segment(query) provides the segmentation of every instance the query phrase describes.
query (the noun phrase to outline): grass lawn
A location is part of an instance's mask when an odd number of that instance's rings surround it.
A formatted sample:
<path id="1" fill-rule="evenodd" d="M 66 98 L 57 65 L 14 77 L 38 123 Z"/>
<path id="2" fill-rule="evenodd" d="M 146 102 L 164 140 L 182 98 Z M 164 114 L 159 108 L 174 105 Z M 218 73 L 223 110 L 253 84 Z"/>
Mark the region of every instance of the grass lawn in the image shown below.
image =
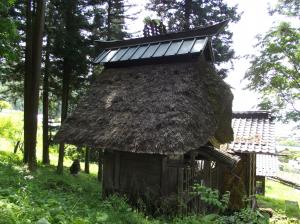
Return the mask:
<path id="1" fill-rule="evenodd" d="M 291 208 L 286 209 L 286 205 L 285 200 L 293 201 L 297 201 L 300 206 L 300 191 L 296 189 L 287 186 L 275 181 L 269 180 L 271 179 L 266 179 L 266 192 L 265 196 L 258 195 L 258 204 L 262 207 L 271 208 L 275 211 L 275 215 L 271 220 L 272 223 L 284 224 L 285 223 L 300 223 L 300 211 L 295 210 Z M 286 212 L 287 209 L 287 214 Z"/>

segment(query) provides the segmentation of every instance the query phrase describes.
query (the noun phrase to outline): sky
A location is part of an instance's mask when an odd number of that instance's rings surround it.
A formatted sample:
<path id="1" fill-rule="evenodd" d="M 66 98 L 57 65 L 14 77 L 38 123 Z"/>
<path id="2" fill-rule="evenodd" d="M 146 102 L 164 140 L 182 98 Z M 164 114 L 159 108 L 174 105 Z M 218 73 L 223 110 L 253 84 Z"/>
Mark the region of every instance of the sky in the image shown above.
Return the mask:
<path id="1" fill-rule="evenodd" d="M 244 90 L 247 83 L 243 78 L 247 70 L 250 66 L 249 59 L 242 57 L 257 53 L 259 49 L 255 49 L 254 46 L 257 42 L 256 36 L 259 34 L 264 34 L 273 26 L 283 19 L 276 16 L 270 16 L 268 13 L 268 8 L 278 1 L 272 0 L 223 0 L 230 6 L 238 5 L 238 12 L 242 14 L 240 21 L 236 23 L 229 23 L 229 28 L 233 33 L 233 46 L 237 59 L 233 60 L 234 68 L 229 72 L 228 77 L 224 80 L 232 87 L 232 91 L 234 95 L 233 108 L 234 111 L 258 110 L 256 106 L 259 99 L 259 95 L 252 91 Z M 155 15 L 150 15 L 148 11 L 142 10 L 137 15 L 137 19 L 128 27 L 130 32 L 135 32 L 143 30 L 143 19 L 147 16 L 153 17 Z M 291 131 L 290 130 L 293 125 L 283 125 L 278 123 L 276 126 L 276 135 L 280 136 L 284 136 Z M 128 0 L 133 3 L 137 4 L 137 8 L 143 9 L 146 1 Z M 128 13 L 135 12 L 133 11 Z"/>
<path id="2" fill-rule="evenodd" d="M 271 3 L 266 0 L 246 0 L 242 1 L 234 0 L 226 0 L 228 5 L 232 6 L 237 4 L 239 12 L 242 12 L 241 20 L 237 23 L 229 24 L 229 28 L 233 33 L 233 47 L 238 58 L 234 60 L 234 69 L 229 74 L 225 81 L 232 86 L 234 95 L 233 108 L 234 111 L 241 111 L 258 109 L 256 107 L 259 98 L 259 94 L 244 89 L 247 83 L 243 78 L 247 70 L 250 66 L 249 59 L 243 58 L 244 56 L 254 54 L 259 51 L 253 47 L 257 42 L 256 36 L 259 34 L 265 34 L 276 21 L 276 17 L 268 15 L 268 7 Z"/>

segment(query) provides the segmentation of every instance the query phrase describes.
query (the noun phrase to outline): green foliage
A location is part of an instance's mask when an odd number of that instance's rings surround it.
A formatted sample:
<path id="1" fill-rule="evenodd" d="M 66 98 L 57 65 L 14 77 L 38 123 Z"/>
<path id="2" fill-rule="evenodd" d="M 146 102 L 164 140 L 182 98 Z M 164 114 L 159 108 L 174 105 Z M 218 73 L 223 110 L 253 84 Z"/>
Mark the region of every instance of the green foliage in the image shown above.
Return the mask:
<path id="1" fill-rule="evenodd" d="M 81 224 L 86 223 L 127 223 L 129 224 L 158 223 L 158 221 L 149 220 L 141 214 L 133 209 L 127 204 L 126 199 L 115 196 L 110 197 L 105 200 L 101 200 L 101 186 L 95 177 L 81 173 L 76 177 L 67 174 L 60 176 L 55 173 L 55 167 L 40 167 L 36 173 L 32 174 L 22 165 L 22 162 L 17 155 L 8 153 L 0 152 L 0 222 L 7 224 L 14 223 L 18 224 L 31 223 L 35 223 L 39 220 L 44 219 L 51 223 Z"/>
<path id="2" fill-rule="evenodd" d="M 278 144 L 284 146 L 299 146 L 298 140 L 297 142 L 296 140 L 289 138 L 285 138 L 287 139 L 280 139 L 278 140 Z"/>
<path id="3" fill-rule="evenodd" d="M 0 21 L 0 62 L 1 62 L 14 59 L 16 57 L 17 47 L 14 42 L 17 41 L 18 37 L 16 22 L 10 17 L 9 12 L 10 8 L 13 6 L 14 0 L 1 0 L 0 5 L 0 16 L 1 14 Z"/>
<path id="4" fill-rule="evenodd" d="M 75 177 L 64 171 L 64 176 L 57 175 L 54 166 L 40 166 L 36 173 L 31 174 L 23 164 L 20 157 L 16 154 L 8 153 L 0 151 L 0 224 L 24 224 L 37 223 L 44 224 L 48 222 L 58 224 L 98 224 L 102 223 L 109 224 L 165 224 L 169 223 L 176 224 L 209 224 L 222 223 L 227 218 L 216 214 L 202 215 L 197 215 L 181 217 L 159 217 L 155 219 L 146 216 L 128 205 L 126 198 L 114 195 L 105 199 L 101 199 L 101 186 L 95 176 L 82 173 Z M 239 218 L 239 220 L 246 219 L 246 211 L 241 214 L 236 214 Z"/>
<path id="5" fill-rule="evenodd" d="M 240 224 L 244 223 L 251 224 L 266 224 L 268 223 L 268 219 L 265 217 L 258 211 L 257 210 L 253 211 L 253 210 L 249 208 L 245 208 L 238 212 L 236 212 L 232 215 L 230 216 L 226 216 L 220 217 L 220 218 L 217 223 L 222 224 Z"/>
<path id="6" fill-rule="evenodd" d="M 15 217 L 15 213 L 18 213 L 19 211 L 18 207 L 11 203 L 7 203 L 6 201 L 0 201 L 0 224 L 16 224 L 17 222 Z"/>
<path id="7" fill-rule="evenodd" d="M 19 116 L 23 113 L 17 112 L 11 112 L 13 113 L 5 114 L 0 114 L 0 137 L 5 138 L 11 142 L 13 144 L 14 144 L 18 141 L 22 141 L 23 137 L 23 123 L 22 116 Z"/>
<path id="8" fill-rule="evenodd" d="M 200 184 L 194 184 L 193 186 L 193 190 L 192 194 L 200 196 L 201 200 L 210 205 L 221 210 L 223 213 L 228 207 L 230 196 L 230 192 L 228 191 L 223 194 L 221 198 L 219 191 L 217 190 L 212 189 L 208 187 L 204 186 Z"/>
<path id="9" fill-rule="evenodd" d="M 278 0 L 278 2 L 275 8 L 270 10 L 271 14 L 277 13 L 289 16 L 297 17 L 297 15 L 300 19 L 300 0 Z"/>
<path id="10" fill-rule="evenodd" d="M 300 214 L 297 212 L 286 214 L 286 209 L 285 200 L 298 201 L 298 205 L 300 202 L 300 196 L 297 190 L 295 189 L 274 181 L 267 179 L 266 182 L 266 195 L 264 196 L 261 195 L 257 195 L 257 200 L 259 207 L 266 208 L 272 208 L 274 212 L 273 216 L 270 220 L 270 223 L 279 224 L 284 224 L 297 223 L 299 222 L 294 220 L 299 220 L 298 215 Z"/>
<path id="11" fill-rule="evenodd" d="M 296 121 L 300 120 L 300 111 L 299 104 L 300 96 L 299 92 L 300 84 L 300 31 L 299 27 L 294 27 L 290 24 L 286 22 L 281 22 L 278 26 L 271 28 L 264 36 L 258 37 L 258 43 L 256 47 L 260 52 L 256 55 L 252 55 L 251 66 L 245 76 L 245 79 L 249 80 L 248 89 L 257 91 L 262 94 L 261 101 L 259 105 L 261 109 L 268 110 L 272 110 L 278 119 L 285 121 L 291 120 Z M 279 4 L 286 4 L 284 8 L 293 10 L 292 6 L 287 3 L 291 1 L 280 1 Z M 279 7 L 277 12 L 281 12 Z M 299 0 L 297 0 L 298 4 L 299 7 Z"/>
<path id="12" fill-rule="evenodd" d="M 3 100 L 0 100 L 0 112 L 4 109 L 10 109 L 11 107 L 11 105 L 7 102 Z"/>
<path id="13" fill-rule="evenodd" d="M 211 25 L 228 19 L 232 22 L 236 22 L 240 20 L 240 16 L 237 12 L 237 6 L 231 7 L 227 5 L 225 1 L 221 0 L 200 1 L 186 0 L 172 0 L 166 1 L 156 0 L 152 0 L 147 5 L 147 9 L 153 11 L 167 26 L 167 30 L 173 32 Z M 214 53 L 216 65 L 219 64 L 230 61 L 234 56 L 234 51 L 232 48 L 232 32 L 225 28 L 218 36 L 213 38 L 213 48 L 217 50 Z M 227 73 L 227 69 L 220 69 L 219 73 L 222 77 L 226 77 Z"/>

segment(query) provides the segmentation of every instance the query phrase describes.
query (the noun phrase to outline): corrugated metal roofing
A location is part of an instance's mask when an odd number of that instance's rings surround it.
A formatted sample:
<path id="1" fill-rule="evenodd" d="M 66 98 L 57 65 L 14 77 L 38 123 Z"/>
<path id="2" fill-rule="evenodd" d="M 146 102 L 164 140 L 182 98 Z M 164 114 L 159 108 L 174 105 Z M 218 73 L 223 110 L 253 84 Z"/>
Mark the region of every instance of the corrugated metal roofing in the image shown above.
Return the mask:
<path id="1" fill-rule="evenodd" d="M 272 177 L 277 176 L 279 169 L 279 164 L 278 157 L 274 155 L 257 154 L 256 157 L 256 174 L 257 176 L 261 176 Z"/>
<path id="2" fill-rule="evenodd" d="M 157 58 L 164 57 L 180 55 L 186 55 L 190 54 L 201 53 L 205 48 L 208 41 L 208 37 L 197 37 L 193 38 L 180 39 L 164 41 L 148 43 L 144 43 L 139 45 L 123 46 L 119 48 L 109 48 L 105 49 L 95 58 L 94 63 L 99 63 L 101 64 L 128 61 L 131 61 L 143 59 Z"/>

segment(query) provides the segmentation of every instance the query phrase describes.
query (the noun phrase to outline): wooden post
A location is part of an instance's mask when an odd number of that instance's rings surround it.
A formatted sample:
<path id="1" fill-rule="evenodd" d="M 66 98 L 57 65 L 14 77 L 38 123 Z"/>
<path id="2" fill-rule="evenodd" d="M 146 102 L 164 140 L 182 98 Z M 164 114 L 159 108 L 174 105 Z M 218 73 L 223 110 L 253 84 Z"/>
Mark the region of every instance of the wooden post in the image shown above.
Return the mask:
<path id="1" fill-rule="evenodd" d="M 103 149 L 99 149 L 98 152 L 98 181 L 101 182 L 102 182 L 103 172 L 103 158 L 104 154 L 103 156 L 104 152 Z"/>
<path id="2" fill-rule="evenodd" d="M 261 182 L 262 180 L 262 194 L 264 197 L 265 193 L 265 180 L 267 178 L 263 176 Z"/>
<path id="3" fill-rule="evenodd" d="M 120 181 L 120 154 L 119 152 L 115 152 L 114 169 L 114 187 L 117 191 L 119 189 Z"/>
<path id="4" fill-rule="evenodd" d="M 183 214 L 183 202 L 184 204 L 183 195 L 183 190 L 184 168 L 179 167 L 178 170 L 177 188 L 178 196 L 178 214 Z"/>
<path id="5" fill-rule="evenodd" d="M 89 174 L 90 172 L 89 166 L 90 158 L 90 151 L 89 147 L 86 147 L 85 152 L 85 168 L 84 169 L 85 173 Z"/>
<path id="6" fill-rule="evenodd" d="M 168 185 L 167 180 L 168 180 L 167 177 L 167 158 L 166 156 L 162 157 L 161 162 L 161 178 L 160 182 L 161 188 L 161 196 L 165 196 L 167 193 L 168 188 L 167 190 Z"/>

